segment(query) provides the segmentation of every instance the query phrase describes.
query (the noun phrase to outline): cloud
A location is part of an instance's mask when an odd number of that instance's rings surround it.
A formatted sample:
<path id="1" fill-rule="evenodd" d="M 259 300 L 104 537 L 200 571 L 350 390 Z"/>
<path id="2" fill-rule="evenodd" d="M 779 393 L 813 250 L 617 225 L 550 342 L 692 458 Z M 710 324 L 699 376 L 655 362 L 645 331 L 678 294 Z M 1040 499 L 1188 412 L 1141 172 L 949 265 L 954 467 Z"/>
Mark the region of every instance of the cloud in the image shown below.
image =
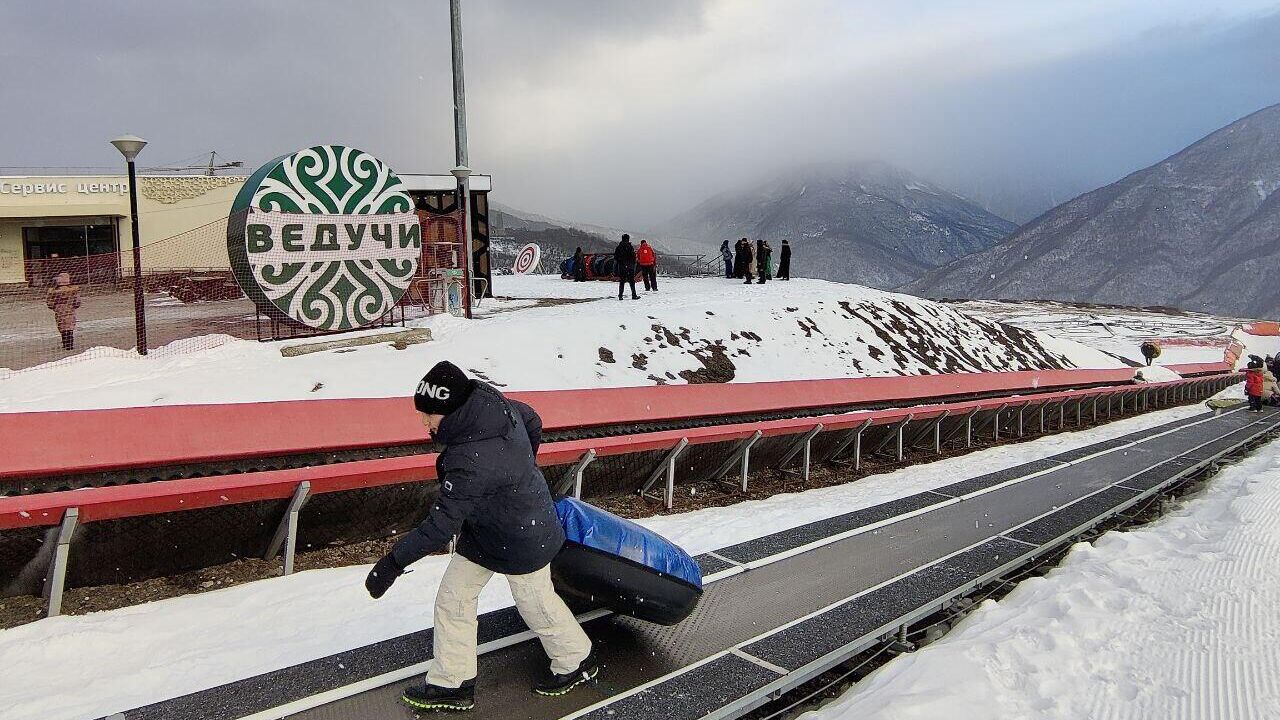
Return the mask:
<path id="1" fill-rule="evenodd" d="M 548 214 L 628 227 L 650 227 L 729 185 L 794 163 L 867 157 L 885 158 L 1013 214 L 1097 186 L 1164 156 L 1238 116 L 1276 101 L 1280 24 L 1276 2 L 1159 0 L 1123 3 L 926 0 L 892 3 L 815 0 L 763 1 L 467 0 L 463 3 L 472 166 L 494 175 L 497 199 Z M 5 88 L 6 110 L 0 117 L 6 164 L 19 165 L 114 165 L 119 161 L 105 140 L 127 130 L 151 139 L 143 163 L 166 163 L 213 149 L 252 165 L 315 142 L 346 142 L 372 151 L 405 171 L 444 171 L 453 164 L 448 8 L 445 0 L 405 0 L 371 3 L 295 0 L 269 3 L 135 2 L 105 3 L 12 3 L 0 9 L 0 87 Z"/>

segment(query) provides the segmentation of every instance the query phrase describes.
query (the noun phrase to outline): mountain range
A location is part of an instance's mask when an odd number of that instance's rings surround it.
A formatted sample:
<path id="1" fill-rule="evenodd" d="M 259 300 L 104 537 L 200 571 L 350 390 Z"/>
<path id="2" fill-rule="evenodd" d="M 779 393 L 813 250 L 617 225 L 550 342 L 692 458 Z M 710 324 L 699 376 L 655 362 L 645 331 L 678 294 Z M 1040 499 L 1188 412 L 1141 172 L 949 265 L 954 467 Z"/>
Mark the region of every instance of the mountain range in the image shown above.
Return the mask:
<path id="1" fill-rule="evenodd" d="M 744 189 L 724 192 L 673 218 L 654 233 L 660 238 L 687 238 L 714 252 L 723 239 L 765 238 L 777 249 L 783 239 L 789 240 L 793 249 L 792 274 L 855 283 L 881 288 L 900 286 L 958 258 L 989 248 L 1013 230 L 1015 224 L 996 216 L 956 194 L 880 161 L 854 164 L 800 167 Z"/>
<path id="2" fill-rule="evenodd" d="M 1046 299 L 1143 306 L 1157 305 L 1247 317 L 1276 317 L 1280 308 L 1280 106 L 1274 104 L 1214 132 L 1172 156 L 1109 185 L 1084 194 L 1049 211 L 1021 227 L 1000 244 L 956 260 L 902 287 L 906 292 L 936 297 Z"/>

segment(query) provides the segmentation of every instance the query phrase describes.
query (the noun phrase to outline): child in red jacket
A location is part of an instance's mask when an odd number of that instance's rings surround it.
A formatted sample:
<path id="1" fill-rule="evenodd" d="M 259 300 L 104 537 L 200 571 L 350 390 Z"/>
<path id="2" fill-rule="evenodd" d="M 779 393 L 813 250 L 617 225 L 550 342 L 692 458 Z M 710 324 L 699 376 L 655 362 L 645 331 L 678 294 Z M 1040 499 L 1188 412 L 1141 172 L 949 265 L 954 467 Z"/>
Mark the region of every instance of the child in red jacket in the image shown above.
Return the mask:
<path id="1" fill-rule="evenodd" d="M 1262 412 L 1262 398 L 1265 378 L 1261 361 L 1251 360 L 1247 366 L 1246 373 L 1245 391 L 1249 402 L 1250 412 Z"/>

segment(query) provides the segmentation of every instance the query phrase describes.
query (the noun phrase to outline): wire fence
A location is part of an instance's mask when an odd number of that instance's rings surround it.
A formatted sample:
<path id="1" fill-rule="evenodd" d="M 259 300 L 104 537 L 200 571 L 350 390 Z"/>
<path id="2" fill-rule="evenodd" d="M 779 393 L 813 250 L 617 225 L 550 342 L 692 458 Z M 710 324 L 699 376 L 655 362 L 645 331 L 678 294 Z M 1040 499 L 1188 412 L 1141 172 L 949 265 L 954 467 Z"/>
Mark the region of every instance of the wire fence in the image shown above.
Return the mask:
<path id="1" fill-rule="evenodd" d="M 336 302 L 346 303 L 345 311 L 369 316 L 366 325 L 391 325 L 438 313 L 461 312 L 468 292 L 465 273 L 466 251 L 458 241 L 457 218 L 419 212 L 421 251 L 400 248 L 418 261 L 415 268 L 357 256 L 335 273 L 315 273 L 296 282 L 295 304 L 307 301 L 298 314 L 280 310 L 288 296 L 249 298 L 242 290 L 236 275 L 253 275 L 281 281 L 282 291 L 290 290 L 283 279 L 292 269 L 280 262 L 236 263 L 228 255 L 227 228 L 237 218 L 223 219 L 141 247 L 137 257 L 142 271 L 136 274 L 133 249 L 116 249 L 112 228 L 86 227 L 77 238 L 34 234 L 24 240 L 24 259 L 0 259 L 0 379 L 40 366 L 71 363 L 89 358 L 134 356 L 141 336 L 151 354 L 192 353 L 239 339 L 271 339 L 314 335 L 334 330 L 306 320 L 308 306 L 320 315 L 333 311 Z M 135 299 L 135 274 L 141 289 L 141 304 Z M 401 239 L 388 236 L 385 240 L 395 246 Z"/>

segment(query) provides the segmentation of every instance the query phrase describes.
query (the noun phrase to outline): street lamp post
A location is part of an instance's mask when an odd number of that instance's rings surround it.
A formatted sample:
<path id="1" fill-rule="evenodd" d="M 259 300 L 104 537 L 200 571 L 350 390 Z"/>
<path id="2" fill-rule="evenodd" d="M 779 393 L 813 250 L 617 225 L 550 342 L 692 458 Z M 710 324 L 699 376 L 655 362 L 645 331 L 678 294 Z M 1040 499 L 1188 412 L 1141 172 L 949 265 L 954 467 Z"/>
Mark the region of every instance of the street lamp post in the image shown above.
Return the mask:
<path id="1" fill-rule="evenodd" d="M 474 291 L 471 273 L 474 258 L 471 246 L 471 203 L 469 185 L 470 168 L 463 164 L 460 164 L 450 171 L 457 180 L 459 188 L 460 206 L 462 217 L 462 239 L 466 257 L 463 262 L 464 268 L 464 281 L 466 285 L 466 291 L 464 297 L 464 314 L 469 320 L 472 316 L 472 303 L 471 296 Z"/>
<path id="2" fill-rule="evenodd" d="M 141 138 L 131 135 L 124 135 L 110 142 L 127 160 L 131 217 L 133 267 L 134 267 L 134 305 L 138 352 L 142 355 L 146 355 L 148 350 L 142 280 L 142 269 L 140 253 L 140 241 L 136 183 L 135 159 L 148 142 Z"/>

